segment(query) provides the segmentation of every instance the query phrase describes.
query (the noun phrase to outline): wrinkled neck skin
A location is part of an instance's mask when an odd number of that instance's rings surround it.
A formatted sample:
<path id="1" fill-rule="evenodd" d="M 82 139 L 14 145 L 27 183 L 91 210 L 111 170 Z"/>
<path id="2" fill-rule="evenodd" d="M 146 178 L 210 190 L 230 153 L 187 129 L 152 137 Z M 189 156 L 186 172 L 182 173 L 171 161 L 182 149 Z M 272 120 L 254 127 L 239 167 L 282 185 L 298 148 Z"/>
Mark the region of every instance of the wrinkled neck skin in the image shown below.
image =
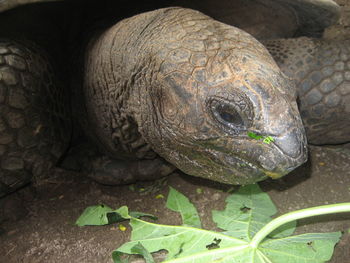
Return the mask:
<path id="1" fill-rule="evenodd" d="M 143 158 L 153 150 L 185 173 L 229 184 L 246 184 L 258 181 L 268 177 L 277 178 L 286 174 L 306 161 L 307 155 L 305 134 L 295 100 L 295 88 L 290 80 L 283 75 L 265 48 L 251 36 L 236 28 L 220 23 L 194 10 L 179 8 L 168 8 L 146 13 L 121 21 L 90 43 L 85 65 L 85 95 L 89 121 L 92 125 L 95 135 L 109 152 L 117 158 L 121 151 L 130 155 L 136 154 L 138 158 Z M 256 134 L 256 138 L 248 137 L 248 132 Z M 269 136 L 273 141 L 265 140 Z M 143 149 L 142 155 L 138 150 Z"/>

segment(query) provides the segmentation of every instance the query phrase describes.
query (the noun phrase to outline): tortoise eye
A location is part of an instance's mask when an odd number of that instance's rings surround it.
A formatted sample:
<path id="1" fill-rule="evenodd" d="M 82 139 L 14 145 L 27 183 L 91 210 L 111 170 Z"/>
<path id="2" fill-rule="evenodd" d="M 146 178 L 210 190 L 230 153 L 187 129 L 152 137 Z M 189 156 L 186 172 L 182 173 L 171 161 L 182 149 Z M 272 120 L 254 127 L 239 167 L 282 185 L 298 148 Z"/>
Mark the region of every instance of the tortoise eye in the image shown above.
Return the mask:
<path id="1" fill-rule="evenodd" d="M 245 123 L 244 122 L 241 116 L 237 110 L 234 106 L 222 101 L 213 100 L 211 104 L 211 109 L 212 113 L 216 120 L 220 122 L 222 124 L 231 128 L 237 129 L 238 128 L 243 128 Z"/>
<path id="2" fill-rule="evenodd" d="M 225 106 L 220 106 L 216 108 L 217 111 L 221 118 L 225 121 L 231 124 L 233 124 L 237 126 L 239 126 L 243 125 L 243 123 L 242 119 L 238 113 L 237 112 L 237 111 L 230 107 L 227 107 L 227 105 L 223 105 Z"/>

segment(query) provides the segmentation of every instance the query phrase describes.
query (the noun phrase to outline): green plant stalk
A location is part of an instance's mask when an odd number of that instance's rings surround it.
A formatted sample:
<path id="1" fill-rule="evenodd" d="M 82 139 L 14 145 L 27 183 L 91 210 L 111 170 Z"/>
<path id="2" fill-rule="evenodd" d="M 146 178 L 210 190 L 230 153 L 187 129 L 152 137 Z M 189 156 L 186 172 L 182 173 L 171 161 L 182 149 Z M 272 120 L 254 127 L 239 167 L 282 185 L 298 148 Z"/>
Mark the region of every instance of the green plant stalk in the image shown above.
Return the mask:
<path id="1" fill-rule="evenodd" d="M 274 219 L 267 224 L 257 232 L 250 242 L 250 247 L 257 248 L 261 242 L 266 238 L 266 236 L 279 227 L 289 222 L 304 218 L 312 217 L 315 216 L 328 214 L 339 213 L 350 212 L 350 203 L 339 203 L 341 204 L 336 204 L 320 206 L 299 210 L 288 213 L 278 217 Z"/>

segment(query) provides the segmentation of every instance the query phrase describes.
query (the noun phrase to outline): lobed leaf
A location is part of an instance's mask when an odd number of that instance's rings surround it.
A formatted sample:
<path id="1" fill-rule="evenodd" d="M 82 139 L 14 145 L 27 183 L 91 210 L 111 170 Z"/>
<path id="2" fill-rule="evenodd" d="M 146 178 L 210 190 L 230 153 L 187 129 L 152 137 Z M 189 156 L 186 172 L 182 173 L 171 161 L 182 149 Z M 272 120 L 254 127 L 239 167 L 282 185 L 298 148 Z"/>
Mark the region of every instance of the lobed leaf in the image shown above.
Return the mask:
<path id="1" fill-rule="evenodd" d="M 123 221 L 129 219 L 132 217 L 138 218 L 143 217 L 149 217 L 153 219 L 158 219 L 150 214 L 143 213 L 139 212 L 130 212 L 130 216 L 127 206 L 123 206 L 115 210 L 106 205 L 100 204 L 102 205 L 98 205 L 87 207 L 77 220 L 75 224 L 79 226 L 94 225 L 105 225 Z"/>
<path id="2" fill-rule="evenodd" d="M 91 206 L 87 207 L 77 220 L 75 224 L 79 226 L 92 225 L 103 225 L 108 224 L 108 222 L 107 213 L 113 211 L 113 209 L 108 206 L 104 205 L 94 205 L 96 206 Z"/>
<path id="3" fill-rule="evenodd" d="M 271 262 L 296 263 L 320 263 L 328 261 L 331 259 L 334 249 L 335 244 L 339 241 L 341 234 L 340 232 L 335 232 L 331 233 L 311 233 L 294 236 L 287 237 L 279 239 L 269 239 L 262 243 L 259 249 Z"/>
<path id="4" fill-rule="evenodd" d="M 159 225 L 143 221 L 132 217 L 130 221 L 132 228 L 131 241 L 123 245 L 113 252 L 114 263 L 129 262 L 121 260 L 121 254 L 140 254 L 144 256 L 147 262 L 154 262 L 150 254 L 165 249 L 168 253 L 165 262 L 172 263 L 209 263 L 213 262 L 228 263 L 322 263 L 327 261 L 331 258 L 335 245 L 341 236 L 340 232 L 330 233 L 315 233 L 292 236 L 285 236 L 293 233 L 295 228 L 295 222 L 285 224 L 274 231 L 261 243 L 250 243 L 253 236 L 267 223 L 271 220 L 271 216 L 276 213 L 276 208 L 267 194 L 263 193 L 257 185 L 243 186 L 238 192 L 228 197 L 226 209 L 222 211 L 213 211 L 213 217 L 218 226 L 229 231 L 225 233 L 220 233 L 187 226 L 177 226 Z M 186 222 L 192 222 L 189 211 L 193 211 L 193 205 L 180 193 L 173 189 L 169 192 L 168 207 L 180 213 Z M 198 215 L 194 209 L 196 216 Z"/>
<path id="5" fill-rule="evenodd" d="M 225 210 L 221 211 L 213 210 L 212 213 L 213 219 L 219 228 L 226 230 L 226 234 L 231 236 L 250 241 L 255 234 L 257 232 L 267 223 L 271 220 L 271 216 L 275 214 L 277 211 L 275 206 L 268 195 L 262 191 L 258 185 L 251 185 L 243 186 L 235 193 L 227 197 L 226 202 L 227 204 Z M 295 222 L 275 231 L 274 235 L 279 234 L 283 236 L 292 234 L 295 230 Z"/>
<path id="6" fill-rule="evenodd" d="M 168 251 L 167 260 L 171 259 L 189 256 L 194 253 L 198 254 L 225 248 L 234 247 L 230 250 L 234 251 L 236 246 L 241 249 L 247 246 L 247 242 L 228 236 L 216 232 L 195 228 L 183 226 L 177 226 L 159 225 L 132 218 L 130 222 L 133 229 L 131 239 L 132 241 L 125 244 L 118 248 L 114 253 L 123 252 L 121 253 L 133 254 L 132 249 L 136 244 L 140 243 L 151 253 L 164 249 Z M 217 245 L 217 249 L 211 249 L 211 245 Z"/>
<path id="7" fill-rule="evenodd" d="M 181 193 L 174 189 L 175 188 L 170 187 L 170 189 L 166 205 L 166 207 L 172 210 L 181 214 L 182 220 L 184 225 L 201 228 L 201 222 L 197 211 L 194 205 L 190 202 L 188 198 Z"/>
<path id="8" fill-rule="evenodd" d="M 147 263 L 154 263 L 153 257 L 152 256 L 150 252 L 140 243 L 138 243 L 133 247 L 131 248 L 131 252 L 142 255 Z"/>

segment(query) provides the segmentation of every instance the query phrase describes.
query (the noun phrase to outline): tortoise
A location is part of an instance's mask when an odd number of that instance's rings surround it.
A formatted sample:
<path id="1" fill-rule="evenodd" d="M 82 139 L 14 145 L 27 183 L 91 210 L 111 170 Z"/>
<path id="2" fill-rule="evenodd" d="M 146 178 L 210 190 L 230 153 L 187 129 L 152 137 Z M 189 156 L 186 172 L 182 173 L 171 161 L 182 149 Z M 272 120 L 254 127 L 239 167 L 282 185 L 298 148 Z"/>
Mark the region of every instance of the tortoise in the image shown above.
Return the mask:
<path id="1" fill-rule="evenodd" d="M 279 179 L 307 161 L 307 139 L 314 144 L 336 144 L 350 141 L 350 91 L 350 55 L 349 42 L 331 42 L 307 37 L 319 37 L 325 27 L 335 22 L 339 14 L 339 8 L 332 0 L 268 0 L 237 1 L 235 5 L 213 9 L 209 2 L 156 1 L 124 10 L 123 2 L 102 4 L 94 1 L 66 1 L 13 7 L 34 1 L 5 0 L 0 3 L 0 95 L 0 196 L 6 195 L 28 183 L 48 175 L 52 167 L 63 163 L 68 152 L 87 138 L 88 149 L 80 160 L 90 177 L 103 184 L 120 184 L 168 175 L 177 168 L 188 174 L 230 184 L 248 184 L 270 177 Z M 194 9 L 198 9 L 231 25 L 220 22 Z M 275 23 L 276 18 L 284 18 L 285 23 Z M 251 10 L 258 10 L 264 15 L 258 16 Z M 305 37 L 288 39 L 275 39 L 297 36 Z"/>

